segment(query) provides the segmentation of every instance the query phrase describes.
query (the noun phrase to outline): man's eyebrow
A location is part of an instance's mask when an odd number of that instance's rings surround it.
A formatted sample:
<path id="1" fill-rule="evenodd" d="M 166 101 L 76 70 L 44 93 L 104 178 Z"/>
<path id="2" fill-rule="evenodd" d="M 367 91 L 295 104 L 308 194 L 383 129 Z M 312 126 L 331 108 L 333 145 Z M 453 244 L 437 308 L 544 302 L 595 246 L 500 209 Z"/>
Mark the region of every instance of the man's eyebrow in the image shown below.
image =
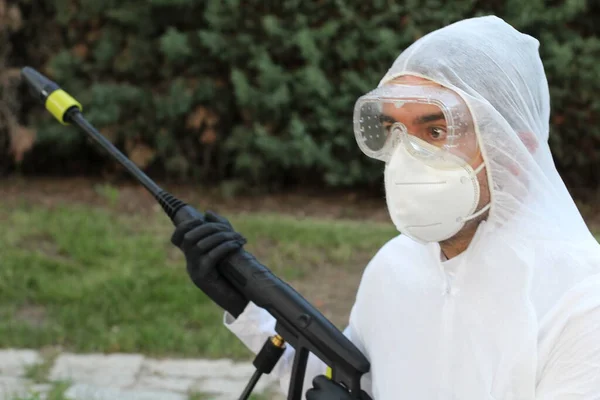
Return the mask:
<path id="1" fill-rule="evenodd" d="M 414 119 L 413 123 L 416 124 L 424 124 L 430 122 L 436 121 L 441 119 L 445 119 L 444 114 L 440 112 L 440 113 L 422 115 Z"/>
<path id="2" fill-rule="evenodd" d="M 445 120 L 444 114 L 440 112 L 440 113 L 425 114 L 414 119 L 413 122 L 415 124 L 423 124 L 440 120 Z M 392 124 L 398 122 L 394 118 L 388 115 L 381 114 L 379 118 L 380 123 L 386 122 Z"/>
<path id="3" fill-rule="evenodd" d="M 385 122 L 393 124 L 393 123 L 397 122 L 394 118 L 388 115 L 382 114 L 381 114 L 379 118 L 380 123 L 384 123 Z"/>

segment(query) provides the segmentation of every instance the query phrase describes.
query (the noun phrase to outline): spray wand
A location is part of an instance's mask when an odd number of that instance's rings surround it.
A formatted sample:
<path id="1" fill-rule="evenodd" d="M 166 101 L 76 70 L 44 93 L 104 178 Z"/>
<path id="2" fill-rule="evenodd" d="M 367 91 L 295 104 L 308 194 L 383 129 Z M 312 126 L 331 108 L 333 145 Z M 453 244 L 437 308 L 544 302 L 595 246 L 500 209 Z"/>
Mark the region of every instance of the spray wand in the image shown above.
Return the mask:
<path id="1" fill-rule="evenodd" d="M 288 394 L 288 400 L 301 400 L 303 392 L 303 384 L 309 352 L 314 354 L 329 366 L 332 380 L 348 388 L 354 399 L 360 399 L 360 379 L 370 368 L 369 362 L 347 337 L 341 332 L 313 306 L 289 285 L 278 278 L 267 268 L 258 264 L 253 264 L 247 268 L 241 268 L 233 261 L 242 254 L 238 252 L 231 255 L 217 266 L 220 273 L 250 301 L 269 312 L 277 321 L 275 328 L 277 335 L 268 338 L 252 364 L 257 368 L 239 400 L 247 399 L 261 375 L 270 373 L 283 353 L 286 341 L 295 349 L 295 353 L 291 379 Z M 161 188 L 120 151 L 83 117 L 81 104 L 56 84 L 29 66 L 21 69 L 21 75 L 29 87 L 32 93 L 61 124 L 66 125 L 75 124 L 88 134 L 94 141 L 102 147 L 154 196 L 172 222 L 176 226 L 193 219 L 203 219 L 203 214 L 184 202 Z"/>

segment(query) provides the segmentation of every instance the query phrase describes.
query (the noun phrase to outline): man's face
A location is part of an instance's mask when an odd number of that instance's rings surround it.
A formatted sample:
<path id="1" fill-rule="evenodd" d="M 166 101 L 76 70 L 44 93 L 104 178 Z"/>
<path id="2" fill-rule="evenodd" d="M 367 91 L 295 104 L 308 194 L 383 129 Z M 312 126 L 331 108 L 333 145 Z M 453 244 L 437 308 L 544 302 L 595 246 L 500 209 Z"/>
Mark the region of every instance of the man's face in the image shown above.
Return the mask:
<path id="1" fill-rule="evenodd" d="M 484 161 L 477 142 L 472 119 L 469 114 L 465 116 L 462 129 L 465 134 L 452 140 L 448 139 L 447 122 L 442 111 L 437 105 L 421 103 L 404 103 L 400 107 L 388 101 L 383 107 L 382 126 L 388 130 L 396 122 L 400 122 L 406 127 L 409 134 L 437 147 L 444 147 L 449 148 L 451 152 L 464 160 L 474 169 L 480 166 Z M 477 211 L 489 203 L 490 195 L 486 170 L 484 167 L 477 176 L 481 191 Z M 423 78 L 412 76 L 403 76 L 390 81 L 389 85 L 401 84 L 442 86 Z M 464 102 L 457 94 L 456 98 L 464 104 Z"/>

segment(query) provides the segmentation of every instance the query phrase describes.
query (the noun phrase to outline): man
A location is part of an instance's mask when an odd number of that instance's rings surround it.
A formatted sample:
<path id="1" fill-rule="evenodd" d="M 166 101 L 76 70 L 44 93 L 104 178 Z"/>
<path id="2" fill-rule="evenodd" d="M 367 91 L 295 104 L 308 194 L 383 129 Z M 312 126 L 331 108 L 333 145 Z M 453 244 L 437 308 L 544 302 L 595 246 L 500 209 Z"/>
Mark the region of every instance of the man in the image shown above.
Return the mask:
<path id="1" fill-rule="evenodd" d="M 550 105 L 548 87 L 535 39 L 516 30 L 497 17 L 489 16 L 459 21 L 420 38 L 399 56 L 375 90 L 357 99 L 354 115 L 354 130 L 358 145 L 367 156 L 384 161 L 386 198 L 391 219 L 402 234 L 385 244 L 366 267 L 345 333 L 371 362 L 371 371 L 363 378 L 362 386 L 367 395 L 377 400 L 406 399 L 504 399 L 600 400 L 600 247 L 590 233 L 555 168 L 548 145 Z M 268 313 L 238 296 L 224 285 L 216 289 L 198 277 L 214 270 L 217 262 L 246 243 L 225 219 L 208 212 L 205 224 L 196 223 L 176 229 L 172 242 L 184 249 L 193 281 L 208 293 L 227 293 L 231 299 L 220 303 L 227 311 L 224 324 L 252 350 L 257 353 L 276 323 Z M 305 385 L 308 400 L 350 399 L 344 388 L 323 377 L 327 366 L 311 355 Z M 289 381 L 294 350 L 289 348 L 273 371 L 285 390 Z"/>

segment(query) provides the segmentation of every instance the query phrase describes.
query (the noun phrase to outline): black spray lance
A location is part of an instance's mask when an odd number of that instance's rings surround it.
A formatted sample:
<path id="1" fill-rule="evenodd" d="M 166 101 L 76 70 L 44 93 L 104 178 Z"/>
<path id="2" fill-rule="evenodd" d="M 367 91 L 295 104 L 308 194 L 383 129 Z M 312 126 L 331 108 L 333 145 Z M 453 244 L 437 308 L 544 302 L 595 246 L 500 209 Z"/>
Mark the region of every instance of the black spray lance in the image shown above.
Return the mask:
<path id="1" fill-rule="evenodd" d="M 295 350 L 295 355 L 288 395 L 288 400 L 300 400 L 303 396 L 303 383 L 309 352 L 314 354 L 330 367 L 332 379 L 348 388 L 355 399 L 360 399 L 360 380 L 363 374 L 369 371 L 370 364 L 361 352 L 328 320 L 313 306 L 290 286 L 278 278 L 267 268 L 258 264 L 252 264 L 247 268 L 242 268 L 234 260 L 241 255 L 239 251 L 231 255 L 218 266 L 219 272 L 250 301 L 269 312 L 277 321 L 275 330 L 278 334 L 268 339 L 254 361 L 257 370 L 239 399 L 247 399 L 261 375 L 270 373 L 282 354 L 287 341 Z M 22 77 L 30 87 L 31 91 L 53 116 L 63 125 L 75 124 L 85 131 L 88 135 L 126 168 L 158 201 L 175 226 L 192 219 L 203 219 L 203 214 L 161 188 L 99 132 L 82 116 L 82 105 L 53 82 L 30 67 L 24 67 L 21 72 Z"/>

